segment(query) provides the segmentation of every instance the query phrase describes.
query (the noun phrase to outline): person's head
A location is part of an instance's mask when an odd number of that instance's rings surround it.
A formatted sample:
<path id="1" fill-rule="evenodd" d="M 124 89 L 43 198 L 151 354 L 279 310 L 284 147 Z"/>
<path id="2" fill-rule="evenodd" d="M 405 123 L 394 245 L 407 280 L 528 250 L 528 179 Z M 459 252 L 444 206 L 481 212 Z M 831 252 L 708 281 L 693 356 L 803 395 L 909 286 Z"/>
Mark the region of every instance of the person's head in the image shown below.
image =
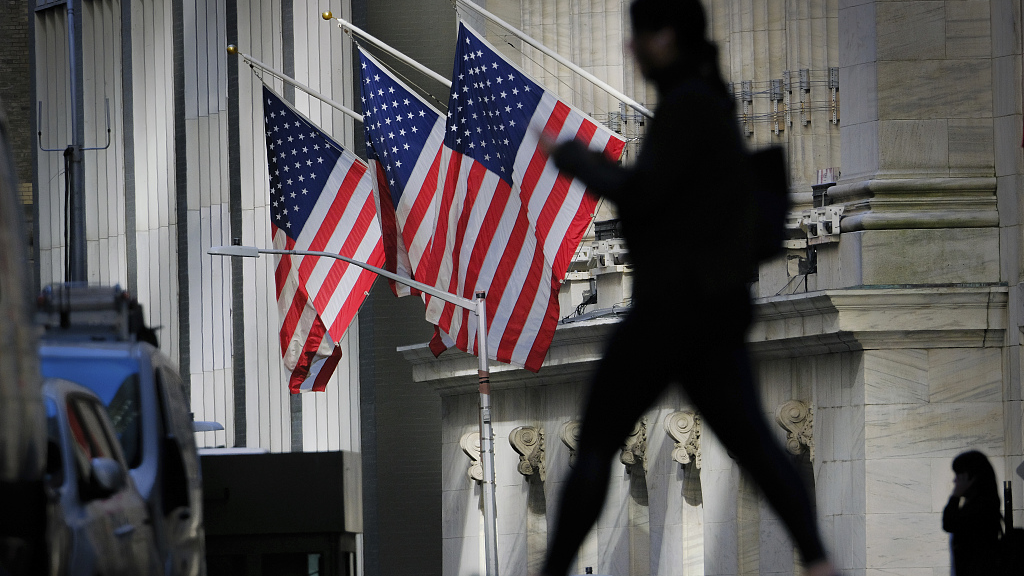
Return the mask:
<path id="1" fill-rule="evenodd" d="M 964 496 L 969 496 L 977 494 L 988 495 L 994 495 L 998 500 L 998 487 L 994 470 L 986 456 L 978 451 L 973 450 L 959 454 L 952 462 L 952 468 L 957 477 L 963 476 L 971 484 Z"/>
<path id="2" fill-rule="evenodd" d="M 642 73 L 649 79 L 660 80 L 665 73 L 673 73 L 682 68 L 696 68 L 706 64 L 715 64 L 716 50 L 706 37 L 706 17 L 700 0 L 634 0 L 630 7 L 633 36 L 631 46 Z"/>

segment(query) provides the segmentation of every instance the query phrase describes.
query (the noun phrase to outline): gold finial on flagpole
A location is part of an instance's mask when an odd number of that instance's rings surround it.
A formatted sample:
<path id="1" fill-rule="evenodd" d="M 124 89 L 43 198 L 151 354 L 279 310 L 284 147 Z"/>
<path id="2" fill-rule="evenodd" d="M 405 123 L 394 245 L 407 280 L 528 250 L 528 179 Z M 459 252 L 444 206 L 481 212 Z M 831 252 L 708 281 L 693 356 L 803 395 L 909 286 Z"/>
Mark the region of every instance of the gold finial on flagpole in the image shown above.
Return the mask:
<path id="1" fill-rule="evenodd" d="M 238 54 L 237 53 L 237 46 L 233 44 L 229 44 L 227 47 L 227 52 L 232 55 Z"/>
<path id="2" fill-rule="evenodd" d="M 329 10 L 322 12 L 322 18 L 327 21 L 332 20 L 333 16 L 332 12 Z"/>

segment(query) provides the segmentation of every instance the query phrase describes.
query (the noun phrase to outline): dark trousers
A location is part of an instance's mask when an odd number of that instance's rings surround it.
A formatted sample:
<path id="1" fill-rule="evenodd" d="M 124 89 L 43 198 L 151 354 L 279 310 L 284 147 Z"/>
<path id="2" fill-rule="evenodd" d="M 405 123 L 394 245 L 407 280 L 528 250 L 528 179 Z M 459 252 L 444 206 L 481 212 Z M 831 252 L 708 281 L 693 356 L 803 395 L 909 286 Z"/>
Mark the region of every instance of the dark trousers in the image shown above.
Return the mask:
<path id="1" fill-rule="evenodd" d="M 585 536 L 597 520 L 604 502 L 611 472 L 611 461 L 638 420 L 672 382 L 679 382 L 702 418 L 741 467 L 753 478 L 787 528 L 807 564 L 825 557 L 810 498 L 791 458 L 774 439 L 762 412 L 744 340 L 745 320 L 733 322 L 734 327 L 706 325 L 696 327 L 692 336 L 672 334 L 695 324 L 692 318 L 674 320 L 665 316 L 667 311 L 636 305 L 616 331 L 594 377 L 584 412 L 575 464 L 562 492 L 556 526 L 543 571 L 544 576 L 564 576 Z M 705 315 L 697 311 L 697 319 Z"/>

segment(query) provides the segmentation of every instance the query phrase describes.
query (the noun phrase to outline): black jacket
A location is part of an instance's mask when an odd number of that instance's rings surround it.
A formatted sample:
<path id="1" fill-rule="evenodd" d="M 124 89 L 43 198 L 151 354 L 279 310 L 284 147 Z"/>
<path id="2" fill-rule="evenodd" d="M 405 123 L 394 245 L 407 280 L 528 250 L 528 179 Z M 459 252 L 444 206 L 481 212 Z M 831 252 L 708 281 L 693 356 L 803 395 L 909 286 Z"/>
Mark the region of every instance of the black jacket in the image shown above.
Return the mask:
<path id="1" fill-rule="evenodd" d="M 668 311 L 680 309 L 679 302 L 696 304 L 689 312 L 698 316 L 713 313 L 715 325 L 744 329 L 749 320 L 749 284 L 755 265 L 750 252 L 744 223 L 736 218 L 751 201 L 744 169 L 746 154 L 740 137 L 731 97 L 711 82 L 695 74 L 684 77 L 660 94 L 661 99 L 634 166 L 620 167 L 574 143 L 560 146 L 554 153 L 556 166 L 579 177 L 593 191 L 616 203 L 634 269 L 633 307 L 657 303 Z"/>
<path id="2" fill-rule="evenodd" d="M 999 537 L 1001 533 L 1001 518 L 998 498 L 965 497 L 962 506 L 960 497 L 953 496 L 949 500 L 943 512 L 943 530 L 952 534 L 952 547 L 954 567 L 956 576 L 990 576 L 999 572 Z"/>

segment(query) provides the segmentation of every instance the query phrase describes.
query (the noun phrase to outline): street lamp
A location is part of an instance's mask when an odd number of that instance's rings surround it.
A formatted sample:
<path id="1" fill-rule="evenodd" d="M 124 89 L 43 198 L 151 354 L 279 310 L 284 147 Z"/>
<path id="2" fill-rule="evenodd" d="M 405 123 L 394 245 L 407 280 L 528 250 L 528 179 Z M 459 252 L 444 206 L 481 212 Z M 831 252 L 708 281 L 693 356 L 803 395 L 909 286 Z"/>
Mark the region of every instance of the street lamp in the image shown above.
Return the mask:
<path id="1" fill-rule="evenodd" d="M 478 379 L 480 421 L 480 446 L 484 478 L 482 482 L 484 501 L 486 570 L 486 576 L 498 576 L 496 533 L 496 511 L 493 440 L 491 422 L 489 372 L 487 348 L 485 295 L 484 291 L 477 291 L 475 301 L 447 292 L 439 290 L 435 287 L 398 275 L 394 273 L 336 253 L 317 251 L 260 248 L 251 246 L 232 245 L 211 247 L 208 251 L 210 255 L 257 258 L 262 254 L 292 255 L 334 258 L 362 268 L 418 290 L 429 295 L 476 313 L 478 319 L 477 354 L 479 362 Z"/>

